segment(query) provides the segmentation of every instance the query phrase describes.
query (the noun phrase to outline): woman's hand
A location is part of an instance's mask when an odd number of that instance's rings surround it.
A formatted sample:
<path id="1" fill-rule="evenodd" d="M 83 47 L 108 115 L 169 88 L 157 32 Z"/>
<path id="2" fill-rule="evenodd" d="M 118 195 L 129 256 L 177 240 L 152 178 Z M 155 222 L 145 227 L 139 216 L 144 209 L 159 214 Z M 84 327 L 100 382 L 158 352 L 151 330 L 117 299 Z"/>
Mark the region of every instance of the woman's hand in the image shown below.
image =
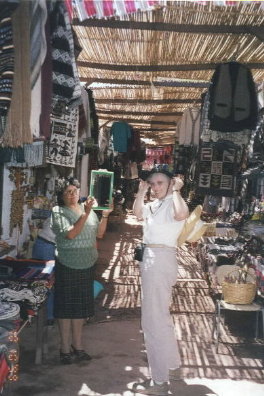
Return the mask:
<path id="1" fill-rule="evenodd" d="M 102 211 L 102 216 L 107 217 L 109 216 L 112 211 L 113 211 L 114 207 L 113 203 L 112 203 L 109 205 L 109 209 L 106 209 Z"/>
<path id="2" fill-rule="evenodd" d="M 172 181 L 172 190 L 179 191 L 180 191 L 184 184 L 183 180 L 179 177 L 178 178 L 177 176 L 173 178 Z"/>
<path id="3" fill-rule="evenodd" d="M 145 181 L 141 180 L 140 181 L 140 182 L 138 190 L 138 194 L 142 196 L 146 196 L 145 195 L 147 192 L 149 187 L 149 183 Z"/>
<path id="4" fill-rule="evenodd" d="M 90 195 L 84 203 L 84 207 L 86 215 L 87 214 L 89 214 L 91 210 L 93 205 L 94 205 L 95 201 L 96 200 L 92 197 Z"/>

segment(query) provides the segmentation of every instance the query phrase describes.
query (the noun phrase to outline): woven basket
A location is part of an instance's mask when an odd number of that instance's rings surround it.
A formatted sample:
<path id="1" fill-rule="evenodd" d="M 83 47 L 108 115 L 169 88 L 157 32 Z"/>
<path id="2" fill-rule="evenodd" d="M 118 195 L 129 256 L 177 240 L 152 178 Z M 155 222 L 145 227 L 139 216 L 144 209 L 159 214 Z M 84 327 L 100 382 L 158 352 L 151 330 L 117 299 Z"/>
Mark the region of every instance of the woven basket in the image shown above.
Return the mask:
<path id="1" fill-rule="evenodd" d="M 222 291 L 225 303 L 226 302 L 232 304 L 239 304 L 243 305 L 250 304 L 252 303 L 255 297 L 257 289 L 255 279 L 254 283 L 250 282 L 246 283 L 231 283 L 224 281 L 222 284 Z M 252 274 L 248 273 L 252 278 L 253 279 L 255 278 L 253 278 Z M 235 271 L 232 271 L 229 273 L 233 272 Z M 244 271 L 247 272 L 249 271 Z"/>

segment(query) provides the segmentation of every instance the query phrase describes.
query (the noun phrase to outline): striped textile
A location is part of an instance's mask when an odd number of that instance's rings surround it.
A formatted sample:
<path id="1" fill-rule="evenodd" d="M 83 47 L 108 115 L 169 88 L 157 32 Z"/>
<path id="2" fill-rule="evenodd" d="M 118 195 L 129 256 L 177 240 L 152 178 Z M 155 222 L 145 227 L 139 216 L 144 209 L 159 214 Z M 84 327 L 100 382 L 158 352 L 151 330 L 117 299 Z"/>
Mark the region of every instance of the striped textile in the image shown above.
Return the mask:
<path id="1" fill-rule="evenodd" d="M 74 38 L 72 32 L 69 15 L 66 8 L 66 5 L 62 2 L 58 1 L 54 3 L 51 15 L 51 29 L 52 59 L 52 69 L 53 91 L 53 108 L 56 108 L 57 102 L 61 102 L 70 107 L 75 107 L 81 105 L 81 89 L 75 57 L 74 46 Z"/>
<path id="2" fill-rule="evenodd" d="M 30 38 L 31 70 L 31 88 L 33 88 L 39 76 L 41 71 L 41 67 L 45 59 L 47 48 L 46 42 L 45 27 L 46 22 L 47 18 L 47 6 L 45 0 L 37 0 L 29 3 L 30 7 L 30 15 L 31 19 L 30 24 Z"/>
<path id="3" fill-rule="evenodd" d="M 15 1 L 6 1 L 1 5 L 0 16 L 0 117 L 6 116 L 11 102 L 14 67 L 14 52 L 13 37 L 11 17 L 12 13 L 19 4 L 19 0 Z M 4 128 L 0 128 L 0 133 L 3 132 Z"/>
<path id="4" fill-rule="evenodd" d="M 73 10 L 75 9 L 77 13 L 78 17 L 80 21 L 90 18 L 96 17 L 97 18 L 105 18 L 115 16 L 123 16 L 129 14 L 134 13 L 140 10 L 145 11 L 153 9 L 155 6 L 160 5 L 165 3 L 161 0 L 154 0 L 150 1 L 146 0 L 73 0 L 67 0 L 66 3 L 67 8 L 70 15 L 72 18 Z"/>

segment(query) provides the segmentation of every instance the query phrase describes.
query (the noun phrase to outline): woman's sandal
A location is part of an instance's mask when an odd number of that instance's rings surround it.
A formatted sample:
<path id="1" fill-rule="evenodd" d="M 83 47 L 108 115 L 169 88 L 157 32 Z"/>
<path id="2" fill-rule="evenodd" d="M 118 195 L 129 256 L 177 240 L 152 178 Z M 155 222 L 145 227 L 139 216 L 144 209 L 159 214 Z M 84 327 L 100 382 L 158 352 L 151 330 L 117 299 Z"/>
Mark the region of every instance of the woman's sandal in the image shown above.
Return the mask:
<path id="1" fill-rule="evenodd" d="M 60 362 L 63 364 L 68 365 L 73 363 L 73 361 L 72 354 L 70 353 L 64 353 L 60 351 Z"/>
<path id="2" fill-rule="evenodd" d="M 76 360 L 81 361 L 88 361 L 92 359 L 92 357 L 87 353 L 83 350 L 79 350 L 77 349 L 72 345 L 71 346 L 71 350 L 72 354 L 76 357 Z"/>

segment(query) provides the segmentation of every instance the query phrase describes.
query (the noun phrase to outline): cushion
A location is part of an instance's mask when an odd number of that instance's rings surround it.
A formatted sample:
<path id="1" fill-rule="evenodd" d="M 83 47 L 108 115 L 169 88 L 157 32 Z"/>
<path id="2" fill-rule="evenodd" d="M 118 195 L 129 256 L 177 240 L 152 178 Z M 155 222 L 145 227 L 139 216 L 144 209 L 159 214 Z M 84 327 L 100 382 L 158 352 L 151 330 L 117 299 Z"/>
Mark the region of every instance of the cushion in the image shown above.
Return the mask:
<path id="1" fill-rule="evenodd" d="M 183 229 L 180 234 L 178 238 L 178 241 L 177 246 L 179 246 L 179 247 L 186 241 L 188 236 L 190 235 L 193 230 L 195 225 L 200 219 L 200 218 L 202 211 L 202 206 L 200 205 L 198 205 L 189 216 L 186 220 Z"/>

